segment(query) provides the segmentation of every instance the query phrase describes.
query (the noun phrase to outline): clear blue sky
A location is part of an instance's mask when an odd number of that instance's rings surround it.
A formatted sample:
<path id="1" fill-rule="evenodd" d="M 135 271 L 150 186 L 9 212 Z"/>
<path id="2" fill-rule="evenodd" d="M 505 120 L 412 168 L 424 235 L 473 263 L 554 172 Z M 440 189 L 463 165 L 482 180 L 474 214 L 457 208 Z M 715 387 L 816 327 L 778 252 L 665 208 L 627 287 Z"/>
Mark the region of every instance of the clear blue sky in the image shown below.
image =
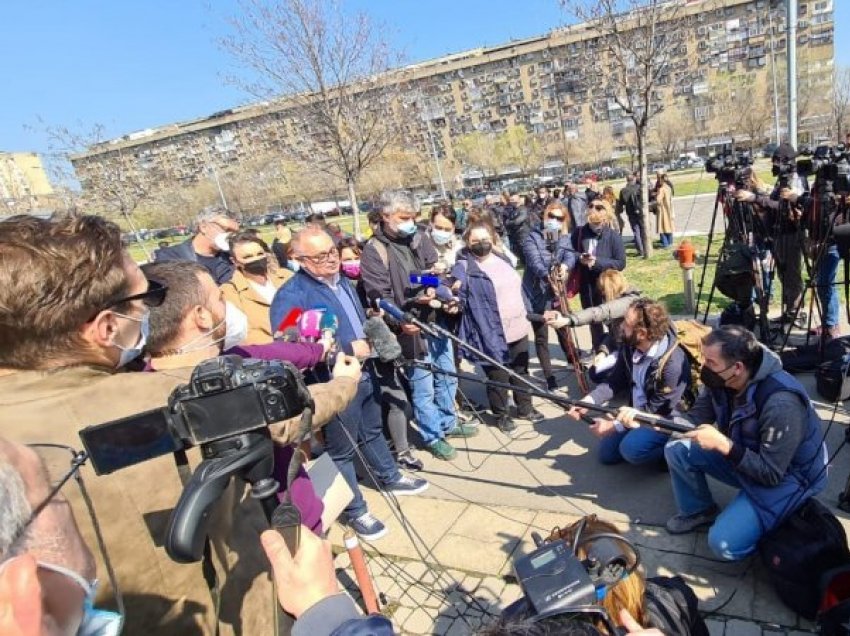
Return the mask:
<path id="1" fill-rule="evenodd" d="M 39 130 L 27 130 L 27 125 L 39 128 L 38 117 L 51 124 L 78 128 L 97 123 L 104 124 L 110 137 L 209 114 L 248 101 L 246 95 L 222 79 L 232 62 L 216 43 L 227 28 L 225 19 L 238 9 L 235 0 L 38 0 L 9 0 L 4 2 L 0 27 L 0 59 L 4 60 L 0 93 L 0 151 L 47 151 L 47 137 Z M 568 20 L 555 0 L 348 0 L 347 7 L 365 11 L 387 25 L 390 37 L 412 62 L 483 45 L 540 34 Z M 850 29 L 850 0 L 835 0 L 836 43 L 846 42 Z M 850 46 L 836 45 L 837 61 L 850 65 Z"/>

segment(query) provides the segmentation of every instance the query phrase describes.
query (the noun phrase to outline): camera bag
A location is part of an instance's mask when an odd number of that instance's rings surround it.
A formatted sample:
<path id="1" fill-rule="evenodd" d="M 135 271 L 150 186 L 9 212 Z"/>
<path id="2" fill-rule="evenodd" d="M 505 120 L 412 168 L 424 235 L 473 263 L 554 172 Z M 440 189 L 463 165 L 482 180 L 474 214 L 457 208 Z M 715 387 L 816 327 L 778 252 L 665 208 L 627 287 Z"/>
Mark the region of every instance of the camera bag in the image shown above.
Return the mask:
<path id="1" fill-rule="evenodd" d="M 821 579 L 824 574 L 837 566 L 850 565 L 850 551 L 847 544 L 847 536 L 840 522 L 824 505 L 812 497 L 778 526 L 763 537 L 758 546 L 758 551 L 774 588 L 785 605 L 799 614 L 811 620 L 815 618 L 821 603 Z"/>

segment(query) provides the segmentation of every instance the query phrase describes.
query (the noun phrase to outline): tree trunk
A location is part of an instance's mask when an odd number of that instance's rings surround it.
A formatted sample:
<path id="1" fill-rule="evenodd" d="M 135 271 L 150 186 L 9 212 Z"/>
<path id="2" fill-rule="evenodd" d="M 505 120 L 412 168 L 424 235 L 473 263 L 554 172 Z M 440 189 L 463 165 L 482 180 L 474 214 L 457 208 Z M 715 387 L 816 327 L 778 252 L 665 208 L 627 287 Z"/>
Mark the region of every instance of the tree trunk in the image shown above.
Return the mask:
<path id="1" fill-rule="evenodd" d="M 347 182 L 349 201 L 352 209 L 353 223 L 353 229 L 355 238 L 359 241 L 363 240 L 360 223 L 360 212 L 355 189 L 355 182 L 353 177 L 349 177 Z"/>
<path id="2" fill-rule="evenodd" d="M 643 208 L 643 212 L 641 222 L 641 230 L 644 248 L 644 258 L 647 259 L 651 257 L 653 253 L 653 238 L 650 233 L 649 204 L 649 195 L 648 174 L 647 157 L 645 143 L 645 128 L 636 127 L 635 130 L 638 149 L 638 157 L 641 188 L 641 197 Z"/>

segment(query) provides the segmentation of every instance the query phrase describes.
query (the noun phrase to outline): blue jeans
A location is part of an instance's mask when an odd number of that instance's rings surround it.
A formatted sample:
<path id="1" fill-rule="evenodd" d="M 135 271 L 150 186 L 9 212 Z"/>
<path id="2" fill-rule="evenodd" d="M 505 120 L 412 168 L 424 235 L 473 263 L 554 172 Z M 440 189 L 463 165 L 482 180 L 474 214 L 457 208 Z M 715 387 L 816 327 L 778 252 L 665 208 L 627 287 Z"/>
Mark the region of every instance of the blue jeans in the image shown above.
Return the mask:
<path id="1" fill-rule="evenodd" d="M 359 446 L 369 467 L 380 484 L 385 486 L 396 482 L 401 476 L 384 437 L 378 386 L 367 365 L 359 383 L 355 397 L 345 410 L 331 420 L 324 428 L 325 448 L 354 494 L 354 498 L 344 511 L 349 519 L 354 519 L 368 511 L 366 503 L 360 491 L 354 466 L 355 449 L 352 440 Z"/>
<path id="2" fill-rule="evenodd" d="M 624 461 L 633 464 L 640 464 L 652 462 L 661 462 L 664 458 L 664 445 L 669 440 L 669 436 L 646 428 L 638 428 L 619 433 L 615 433 L 601 439 L 599 449 L 599 461 L 607 465 L 620 463 Z"/>
<path id="3" fill-rule="evenodd" d="M 818 293 L 823 313 L 823 327 L 834 327 L 838 325 L 840 311 L 838 294 L 835 285 L 835 280 L 840 258 L 836 245 L 830 245 L 820 261 L 816 277 Z"/>
<path id="4" fill-rule="evenodd" d="M 406 371 L 410 386 L 411 398 L 414 415 L 424 442 L 429 445 L 445 437 L 446 432 L 452 430 L 457 424 L 454 400 L 457 388 L 457 379 L 441 373 L 434 374 L 427 370 L 415 367 L 408 367 Z M 452 343 L 448 338 L 426 338 L 428 345 L 428 353 L 421 361 L 433 364 L 437 368 L 453 372 L 456 371 Z"/>
<path id="5" fill-rule="evenodd" d="M 629 216 L 629 222 L 633 233 L 635 244 L 640 255 L 642 256 L 645 254 L 644 243 L 645 237 L 642 236 L 641 220 L 640 217 L 633 217 Z"/>
<path id="6" fill-rule="evenodd" d="M 673 237 L 672 233 L 660 233 L 660 242 L 662 248 L 666 248 L 671 246 L 673 241 L 672 237 Z"/>
<path id="7" fill-rule="evenodd" d="M 715 503 L 707 482 L 706 474 L 730 486 L 740 488 L 741 484 L 733 467 L 723 456 L 716 452 L 704 450 L 689 440 L 680 439 L 669 442 L 665 448 L 665 455 L 670 471 L 675 501 L 681 514 L 690 515 L 705 511 L 712 507 Z M 753 504 L 744 492 L 739 492 L 733 500 L 718 516 L 709 531 L 708 538 L 709 547 L 718 557 L 728 560 L 740 560 L 754 552 L 761 537 L 765 533 Z"/>

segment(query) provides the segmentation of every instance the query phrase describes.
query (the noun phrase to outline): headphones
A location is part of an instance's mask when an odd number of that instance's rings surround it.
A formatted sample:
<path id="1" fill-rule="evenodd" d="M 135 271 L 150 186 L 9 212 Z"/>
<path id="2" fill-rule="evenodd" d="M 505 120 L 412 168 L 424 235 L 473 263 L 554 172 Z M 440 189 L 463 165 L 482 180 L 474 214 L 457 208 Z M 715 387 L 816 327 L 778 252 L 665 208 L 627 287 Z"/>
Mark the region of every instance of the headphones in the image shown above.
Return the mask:
<path id="1" fill-rule="evenodd" d="M 588 536 L 582 536 L 589 519 L 595 519 L 595 516 L 583 517 L 579 522 L 571 547 L 574 555 L 578 556 L 578 549 L 582 547 L 587 555 L 582 562 L 596 587 L 599 601 L 603 599 L 609 587 L 613 586 L 633 573 L 639 566 L 641 561 L 639 552 L 634 544 L 628 539 L 618 534 L 608 532 L 598 533 Z M 622 547 L 628 548 L 625 552 Z"/>

